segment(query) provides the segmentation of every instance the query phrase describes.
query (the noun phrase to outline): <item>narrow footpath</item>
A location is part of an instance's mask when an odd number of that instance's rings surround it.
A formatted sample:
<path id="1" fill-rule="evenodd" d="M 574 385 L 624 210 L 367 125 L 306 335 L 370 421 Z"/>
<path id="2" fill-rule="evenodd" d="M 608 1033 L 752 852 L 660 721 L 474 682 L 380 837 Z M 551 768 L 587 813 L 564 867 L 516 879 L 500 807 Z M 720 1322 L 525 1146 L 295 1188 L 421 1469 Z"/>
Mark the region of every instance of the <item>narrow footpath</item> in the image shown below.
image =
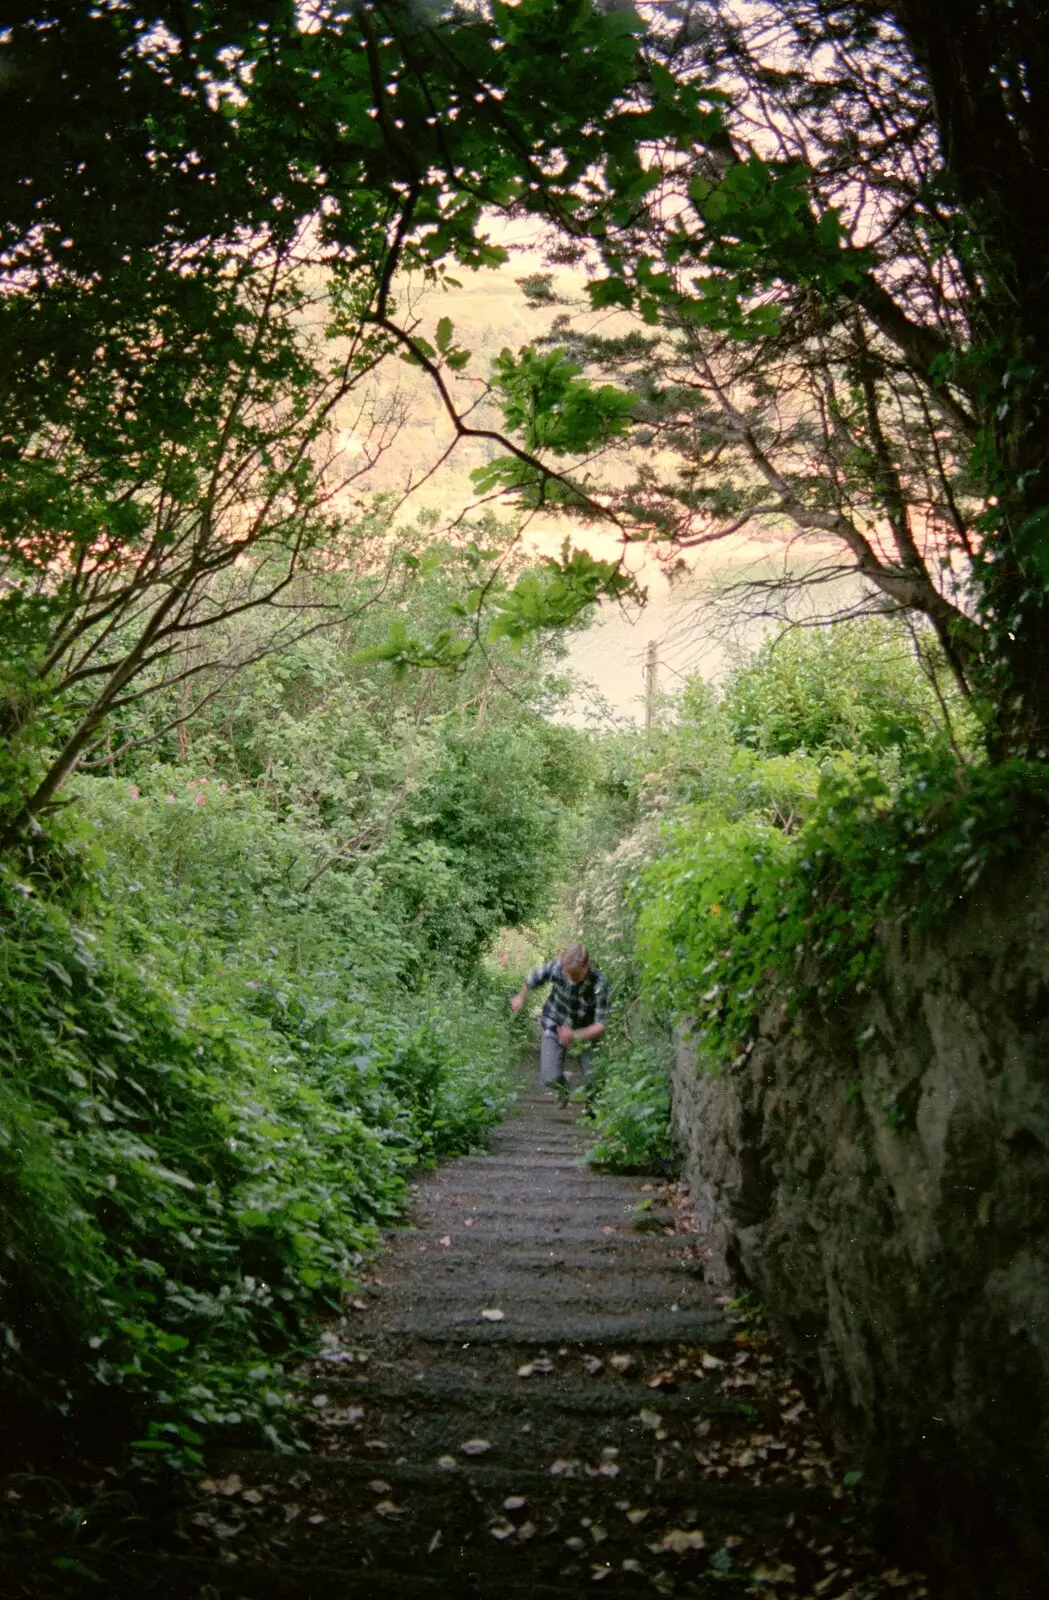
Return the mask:
<path id="1" fill-rule="evenodd" d="M 304 1396 L 312 1454 L 294 1460 L 259 1451 L 227 1452 L 180 1518 L 167 1549 L 142 1566 L 135 1593 L 178 1600 L 401 1600 L 414 1596 L 544 1600 L 595 1592 L 696 1596 L 920 1597 L 927 1591 L 863 1549 L 851 1524 L 849 1496 L 835 1481 L 801 1396 L 777 1369 L 760 1332 L 729 1316 L 725 1302 L 703 1281 L 704 1248 L 665 1185 L 595 1174 L 583 1162 L 586 1125 L 579 1113 L 524 1082 L 518 1102 L 484 1154 L 457 1160 L 420 1180 L 407 1229 L 399 1230 L 335 1328 L 326 1334 Z"/>

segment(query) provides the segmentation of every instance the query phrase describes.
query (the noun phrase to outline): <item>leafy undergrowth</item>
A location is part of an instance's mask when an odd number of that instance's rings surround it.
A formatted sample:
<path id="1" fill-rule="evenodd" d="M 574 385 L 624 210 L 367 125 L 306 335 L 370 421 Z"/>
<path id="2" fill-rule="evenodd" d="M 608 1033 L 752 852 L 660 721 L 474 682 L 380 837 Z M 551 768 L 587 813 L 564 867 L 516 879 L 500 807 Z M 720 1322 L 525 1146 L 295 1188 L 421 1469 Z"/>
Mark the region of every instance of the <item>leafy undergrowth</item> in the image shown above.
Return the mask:
<path id="1" fill-rule="evenodd" d="M 669 1042 L 657 1034 L 637 1039 L 622 1031 L 602 1050 L 597 1061 L 589 1103 L 596 1138 L 588 1153 L 589 1164 L 605 1171 L 628 1173 L 667 1173 L 675 1161 L 670 1121 L 670 1097 L 667 1070 Z"/>
<path id="2" fill-rule="evenodd" d="M 89 835 L 68 847 L 68 890 L 51 898 L 7 869 L 0 874 L 0 957 L 5 1023 L 0 1059 L 0 1193 L 7 1222 L 2 1290 L 3 1380 L 9 1407 L 24 1418 L 25 1448 L 39 1460 L 47 1419 L 54 1448 L 67 1428 L 104 1426 L 113 1456 L 129 1438 L 137 1454 L 180 1468 L 200 1460 L 204 1440 L 219 1433 L 293 1448 L 295 1432 L 284 1367 L 401 1207 L 409 1168 L 478 1146 L 505 1103 L 511 1037 L 493 987 L 434 965 L 408 979 L 392 958 L 397 931 L 376 917 L 371 938 L 350 927 L 344 886 L 306 899 L 282 889 L 276 912 L 260 908 L 280 839 L 274 826 L 269 841 L 251 804 L 212 804 L 206 833 L 197 807 L 175 827 L 172 805 L 155 840 L 134 815 L 141 836 L 132 849 L 105 809 L 114 785 L 94 812 L 112 848 L 99 859 Z M 250 823 L 254 879 L 240 876 L 228 835 Z"/>

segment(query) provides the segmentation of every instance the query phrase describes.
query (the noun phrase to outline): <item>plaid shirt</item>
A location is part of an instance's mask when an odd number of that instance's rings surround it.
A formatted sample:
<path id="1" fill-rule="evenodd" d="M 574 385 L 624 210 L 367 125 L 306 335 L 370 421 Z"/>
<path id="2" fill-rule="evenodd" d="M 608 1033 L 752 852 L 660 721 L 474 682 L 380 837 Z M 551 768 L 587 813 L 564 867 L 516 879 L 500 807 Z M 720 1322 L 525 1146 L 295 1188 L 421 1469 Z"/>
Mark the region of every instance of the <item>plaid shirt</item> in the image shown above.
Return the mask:
<path id="1" fill-rule="evenodd" d="M 559 960 L 554 959 L 532 972 L 526 980 L 527 987 L 531 990 L 549 981 L 552 986 L 543 1008 L 541 1022 L 543 1032 L 555 1036 L 559 1026 L 581 1028 L 596 1022 L 604 1024 L 606 1020 L 609 994 L 608 984 L 600 972 L 592 967 L 578 983 L 571 982 L 562 969 Z"/>

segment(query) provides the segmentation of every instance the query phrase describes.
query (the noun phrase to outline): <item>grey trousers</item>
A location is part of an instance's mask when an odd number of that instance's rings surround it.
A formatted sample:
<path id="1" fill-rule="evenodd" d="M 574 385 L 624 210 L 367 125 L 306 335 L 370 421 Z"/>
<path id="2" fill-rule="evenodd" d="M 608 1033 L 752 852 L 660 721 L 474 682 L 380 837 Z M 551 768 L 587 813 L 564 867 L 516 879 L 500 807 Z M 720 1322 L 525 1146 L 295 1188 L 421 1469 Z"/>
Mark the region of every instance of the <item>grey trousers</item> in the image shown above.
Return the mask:
<path id="1" fill-rule="evenodd" d="M 558 1040 L 556 1036 L 543 1031 L 541 1035 L 540 1050 L 540 1076 L 543 1086 L 565 1081 L 564 1067 L 566 1048 Z M 583 1051 L 578 1058 L 582 1079 L 586 1081 L 590 1063 L 590 1051 Z"/>

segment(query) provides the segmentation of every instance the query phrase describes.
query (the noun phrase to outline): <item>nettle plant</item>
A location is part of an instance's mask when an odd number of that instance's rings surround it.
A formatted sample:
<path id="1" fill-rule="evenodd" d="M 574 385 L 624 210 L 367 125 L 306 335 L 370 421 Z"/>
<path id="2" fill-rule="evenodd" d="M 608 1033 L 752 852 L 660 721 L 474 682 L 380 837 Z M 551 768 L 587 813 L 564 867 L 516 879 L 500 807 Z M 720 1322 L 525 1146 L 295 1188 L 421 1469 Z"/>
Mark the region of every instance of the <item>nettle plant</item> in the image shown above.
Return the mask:
<path id="1" fill-rule="evenodd" d="M 901 782 L 891 782 L 869 757 L 842 754 L 827 765 L 809 813 L 791 835 L 757 816 L 734 822 L 685 814 L 671 826 L 665 851 L 646 869 L 637 938 L 647 1001 L 664 1019 L 688 1021 L 709 1060 L 722 1066 L 740 1062 L 748 1052 L 763 1004 L 775 994 L 797 1008 L 818 1014 L 862 994 L 876 978 L 883 961 L 879 933 L 888 922 L 905 922 L 917 931 L 934 927 L 951 915 L 993 864 L 1013 856 L 1049 823 L 1049 781 L 1041 765 L 1018 761 L 960 771 L 931 761 L 915 767 Z"/>

